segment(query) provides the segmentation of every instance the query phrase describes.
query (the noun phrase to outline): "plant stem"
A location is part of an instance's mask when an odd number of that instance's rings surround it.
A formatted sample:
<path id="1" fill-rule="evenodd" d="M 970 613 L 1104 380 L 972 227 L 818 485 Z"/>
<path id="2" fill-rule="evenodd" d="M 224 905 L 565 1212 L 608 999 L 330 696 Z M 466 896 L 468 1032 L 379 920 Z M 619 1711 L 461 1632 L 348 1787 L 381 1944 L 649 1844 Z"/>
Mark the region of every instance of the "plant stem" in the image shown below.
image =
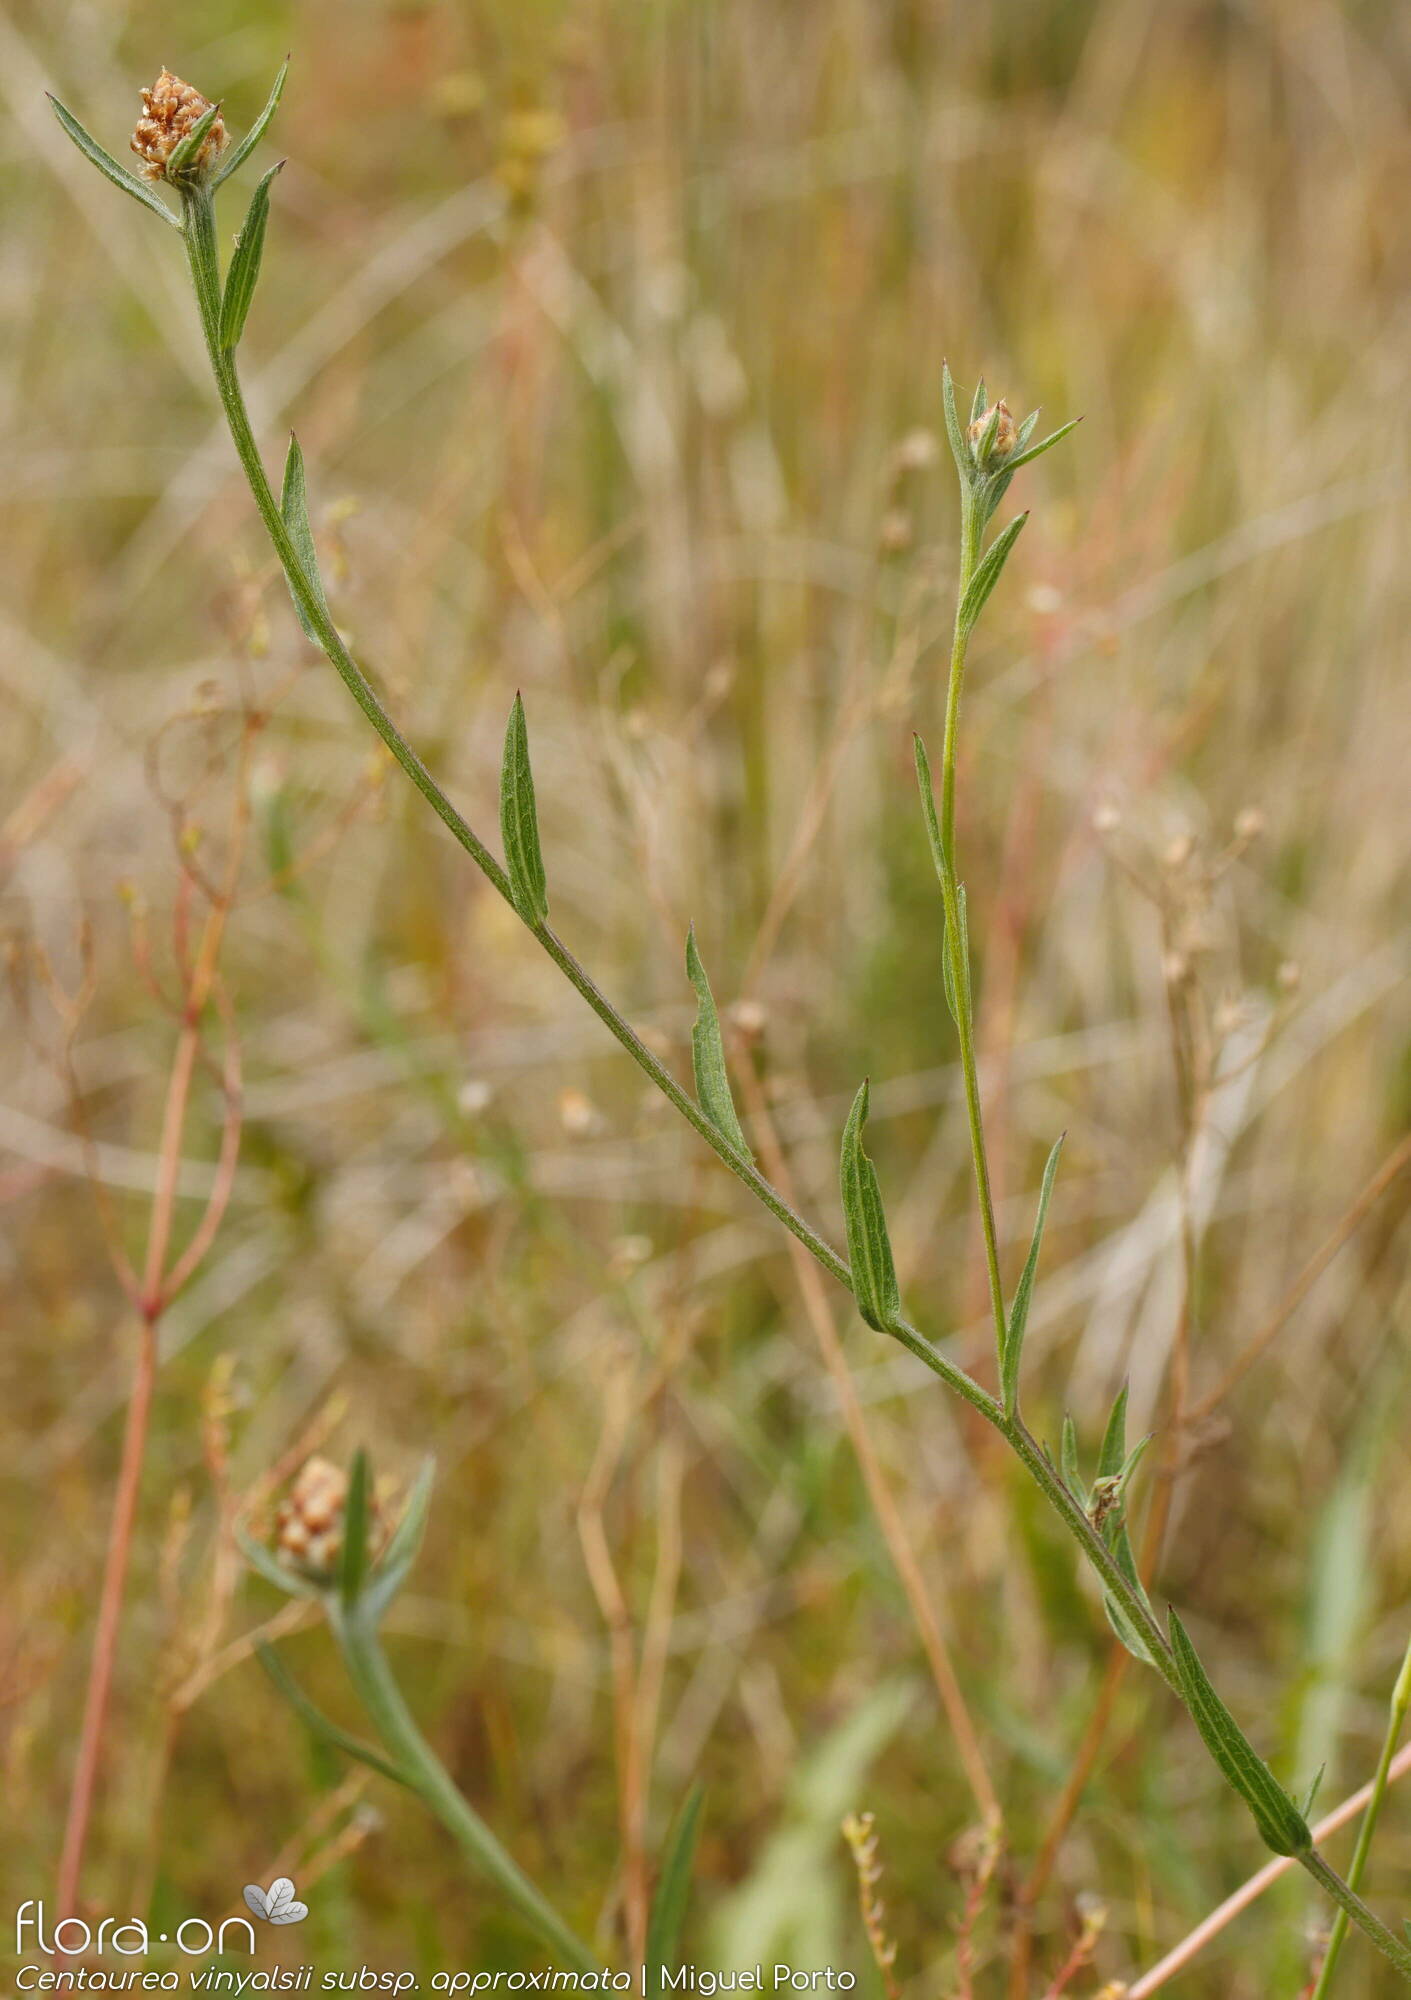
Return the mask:
<path id="1" fill-rule="evenodd" d="M 326 1612 L 354 1686 L 385 1745 L 421 1797 L 481 1871 L 490 1878 L 538 1936 L 569 1965 L 586 1974 L 601 1971 L 600 1961 L 574 1934 L 509 1855 L 462 1794 L 414 1722 L 369 1620 L 356 1609 L 345 1611 L 335 1592 L 325 1599 Z"/>
<path id="2" fill-rule="evenodd" d="M 331 663 L 396 761 L 498 893 L 513 907 L 509 878 L 397 729 L 342 640 L 306 575 L 267 478 L 245 407 L 232 352 L 221 346 L 220 327 L 221 286 L 212 199 L 208 189 L 189 185 L 182 190 L 187 248 L 197 304 L 222 408 L 255 502 L 297 604 Z M 1108 1591 L 1143 1637 L 1157 1670 L 1184 1705 L 1169 1645 L 1140 1592 L 1134 1590 L 1106 1542 L 1024 1425 L 900 1314 L 887 1329 L 1007 1440 L 1077 1541 Z M 853 1290 L 849 1264 L 791 1206 L 773 1185 L 719 1133 L 547 924 L 524 921 L 540 945 L 647 1077 L 726 1165 L 837 1281 Z M 403 1754 L 435 1774 L 427 1799 L 472 1853 L 493 1837 L 474 1816 L 419 1735 L 370 1635 L 364 1635 L 359 1668 L 399 1712 Z M 958 894 L 953 866 L 956 738 L 967 643 L 958 616 L 948 689 L 942 784 L 942 839 L 948 950 L 958 997 L 969 970 L 961 958 Z M 985 1155 L 973 1037 L 968 1025 L 961 1029 L 962 1064 L 997 1338 L 1002 1344 L 1006 1325 L 996 1232 Z M 1311 1851 L 1296 1858 L 1410 1980 L 1411 1954 L 1320 1857 Z M 983 528 L 978 501 L 965 493 L 962 518 L 961 594 L 975 569 Z"/>
<path id="3" fill-rule="evenodd" d="M 1411 1642 L 1407 1649 L 1392 1695 L 1383 1745 L 1346 1880 L 1352 1892 L 1359 1890 L 1366 1867 L 1375 1830 L 1387 1789 L 1397 1745 L 1411 1701 Z M 1340 1907 L 1334 1919 L 1325 1956 L 1311 2000 L 1325 2000 L 1331 1990 L 1334 1971 L 1347 1933 L 1348 1913 Z"/>

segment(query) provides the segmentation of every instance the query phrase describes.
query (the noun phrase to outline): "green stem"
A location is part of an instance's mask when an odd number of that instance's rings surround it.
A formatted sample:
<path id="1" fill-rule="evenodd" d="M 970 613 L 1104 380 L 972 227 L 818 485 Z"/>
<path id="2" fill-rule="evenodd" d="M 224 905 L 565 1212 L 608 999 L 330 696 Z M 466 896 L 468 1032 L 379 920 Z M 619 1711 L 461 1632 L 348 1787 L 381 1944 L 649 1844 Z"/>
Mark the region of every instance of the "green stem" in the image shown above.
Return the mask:
<path id="1" fill-rule="evenodd" d="M 352 1682 L 382 1740 L 414 1788 L 475 1864 L 498 1888 L 536 1934 L 563 1962 L 587 1974 L 601 1971 L 601 1962 L 566 1925 L 465 1799 L 416 1725 L 370 1623 L 355 1609 L 346 1613 L 333 1592 L 324 1600 L 329 1623 L 337 1639 Z"/>
<path id="2" fill-rule="evenodd" d="M 184 231 L 196 299 L 220 401 L 258 511 L 299 607 L 331 663 L 398 764 L 497 892 L 513 907 L 509 877 L 399 732 L 346 647 L 304 571 L 262 464 L 232 356 L 220 341 L 221 286 L 213 206 L 207 187 L 183 187 Z M 457 1791 L 408 1714 L 374 1637 L 344 1624 L 345 1653 L 374 1718 L 394 1752 L 425 1780 L 417 1787 L 453 1833 L 524 1912 L 578 1946 Z M 1162 1677 L 1180 1698 L 1169 1646 L 1142 1596 L 1132 1588 L 1107 1544 L 1024 1426 L 964 1371 L 945 1359 L 923 1334 L 900 1314 L 887 1330 L 1008 1441 L 1072 1534 L 1110 1593 L 1145 1640 Z M 536 940 L 650 1081 L 738 1178 L 836 1280 L 853 1290 L 849 1264 L 792 1207 L 761 1173 L 727 1142 L 546 923 L 527 923 Z M 958 619 L 948 688 L 942 786 L 942 836 L 947 943 L 958 996 L 969 969 L 962 963 L 954 854 L 955 752 L 967 644 Z M 1006 1324 L 994 1217 L 981 1119 L 973 1031 L 969 1019 L 959 1033 L 965 1090 L 997 1338 L 1002 1344 Z M 1320 1857 L 1311 1852 L 1297 1858 L 1409 1979 L 1411 1955 Z M 967 493 L 962 508 L 961 596 L 978 560 L 982 528 L 978 502 Z"/>
<path id="3" fill-rule="evenodd" d="M 1389 1781 L 1391 1767 L 1411 1700 L 1411 1647 L 1409 1643 L 1391 1698 L 1386 1731 L 1378 1764 L 1347 1877 L 1347 1888 L 1354 1893 L 1360 1888 Z M 1325 2000 L 1331 1990 L 1333 1975 L 1347 1933 L 1349 1918 L 1347 1910 L 1341 1907 L 1334 1918 L 1326 1953 L 1311 2000 Z"/>

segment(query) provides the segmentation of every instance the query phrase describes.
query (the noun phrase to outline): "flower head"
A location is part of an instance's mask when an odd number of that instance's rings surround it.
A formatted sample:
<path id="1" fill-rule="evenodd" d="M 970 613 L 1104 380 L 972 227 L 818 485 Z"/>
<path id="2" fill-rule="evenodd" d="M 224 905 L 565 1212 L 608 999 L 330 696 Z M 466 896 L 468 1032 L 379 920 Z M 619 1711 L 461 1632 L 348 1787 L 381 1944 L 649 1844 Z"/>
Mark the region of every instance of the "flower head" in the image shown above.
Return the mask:
<path id="1" fill-rule="evenodd" d="M 169 170 L 174 153 L 213 106 L 200 92 L 164 68 L 152 87 L 142 89 L 143 115 L 137 122 L 130 148 L 141 159 L 143 176 L 155 181 L 173 178 Z M 217 114 L 193 156 L 181 162 L 178 178 L 202 179 L 209 173 L 225 148 L 229 138 L 221 116 Z"/>
<path id="2" fill-rule="evenodd" d="M 1001 399 L 972 422 L 967 430 L 967 441 L 977 464 L 987 467 L 999 465 L 1014 452 L 1017 442 L 1017 428 L 1005 402 Z"/>
<path id="3" fill-rule="evenodd" d="M 349 1480 L 343 1469 L 317 1455 L 304 1463 L 276 1515 L 275 1553 L 285 1564 L 315 1580 L 325 1580 L 336 1571 L 342 1549 Z M 369 1496 L 370 1540 L 374 1556 L 386 1542 L 385 1502 L 389 1496 L 387 1482 L 380 1482 Z"/>

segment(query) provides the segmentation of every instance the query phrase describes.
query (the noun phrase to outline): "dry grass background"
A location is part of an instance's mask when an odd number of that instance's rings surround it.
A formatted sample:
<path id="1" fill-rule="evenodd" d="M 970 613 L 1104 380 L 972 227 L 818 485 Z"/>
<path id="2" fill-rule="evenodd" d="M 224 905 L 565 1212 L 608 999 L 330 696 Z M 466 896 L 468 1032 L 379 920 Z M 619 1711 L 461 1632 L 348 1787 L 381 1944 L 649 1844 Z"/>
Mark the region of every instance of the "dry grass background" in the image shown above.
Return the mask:
<path id="1" fill-rule="evenodd" d="M 414 1806 L 325 1762 L 235 1642 L 276 1609 L 220 1557 L 219 1513 L 319 1422 L 401 1474 L 429 1446 L 441 1464 L 433 1533 L 392 1638 L 414 1704 L 470 1795 L 571 1918 L 615 1949 L 621 1798 L 651 1851 L 693 1774 L 709 1787 L 693 1952 L 864 1963 L 841 1814 L 876 1811 L 907 1990 L 952 1993 L 957 1842 L 976 1814 L 781 1236 L 644 1087 L 371 744 L 343 691 L 303 645 L 217 422 L 175 244 L 92 176 L 47 118 L 48 83 L 116 150 L 161 60 L 250 119 L 288 46 L 282 174 L 244 370 L 269 452 L 297 421 L 339 618 L 454 797 L 487 828 L 509 699 L 526 694 L 556 923 L 633 1018 L 687 1064 L 683 932 L 694 918 L 719 997 L 755 1002 L 750 1064 L 806 1206 L 836 1237 L 835 1138 L 859 1075 L 874 1076 L 874 1141 L 915 1316 L 983 1367 L 984 1310 L 929 862 L 908 776 L 911 727 L 938 733 L 954 482 L 913 434 L 939 431 L 939 362 L 1085 426 L 1026 478 L 1035 511 L 972 667 L 961 813 L 1011 1272 L 1050 1137 L 1070 1130 L 1031 1339 L 1031 1422 L 1051 1436 L 1069 1406 L 1090 1443 L 1125 1372 L 1140 1429 L 1160 1421 L 1181 1304 L 1169 956 L 1183 951 L 1234 1070 L 1189 1161 L 1202 1237 L 1191 1324 L 1191 1397 L 1206 1397 L 1408 1126 L 1406 393 L 1411 322 L 1411 15 L 1391 0 L 635 4 L 43 4 L 0 17 L 4 131 L 3 921 L 13 970 L 4 1047 L 4 1882 L 43 1894 L 59 1843 L 133 1341 L 76 1134 L 86 1121 L 116 1231 L 141 1248 L 177 1027 L 133 957 L 134 914 L 163 988 L 229 843 L 243 696 L 270 710 L 249 755 L 254 827 L 221 963 L 243 1074 L 243 1145 L 228 1212 L 201 1271 L 162 1323 L 163 1363 L 85 1897 L 95 1910 L 217 1913 L 281 1854 L 319 1882 L 292 1957 L 417 1967 L 522 1961 L 527 1950 Z M 1397 1181 L 1184 1454 L 1159 1590 L 1179 1604 L 1259 1743 L 1329 1802 L 1368 1774 L 1408 1620 L 1407 1189 Z M 874 1454 L 929 1590 L 1008 1821 L 1003 1884 L 1023 1883 L 1090 1716 L 1109 1647 L 1087 1583 L 1011 1472 L 924 1373 L 869 1332 L 831 1296 Z M 1085 1802 L 1038 1908 L 1040 1992 L 1091 1890 L 1111 1911 L 1088 1992 L 1154 1958 L 1261 1860 L 1250 1828 L 1159 1687 L 1125 1678 Z M 1312 1910 L 1285 1884 L 1183 1978 L 1192 1997 L 1297 1991 Z M 224 1113 L 215 1070 L 201 1070 L 183 1149 L 178 1244 L 208 1193 Z M 1374 1861 L 1372 1900 L 1405 1910 L 1411 1818 L 1394 1795 Z M 326 1637 L 286 1647 L 326 1704 L 347 1713 Z M 981 1994 L 1005 1991 L 1001 1896 L 980 1929 Z M 1342 1973 L 1348 1996 L 1394 1990 L 1355 1937 Z M 1245 808 L 1267 828 L 1200 889 Z"/>

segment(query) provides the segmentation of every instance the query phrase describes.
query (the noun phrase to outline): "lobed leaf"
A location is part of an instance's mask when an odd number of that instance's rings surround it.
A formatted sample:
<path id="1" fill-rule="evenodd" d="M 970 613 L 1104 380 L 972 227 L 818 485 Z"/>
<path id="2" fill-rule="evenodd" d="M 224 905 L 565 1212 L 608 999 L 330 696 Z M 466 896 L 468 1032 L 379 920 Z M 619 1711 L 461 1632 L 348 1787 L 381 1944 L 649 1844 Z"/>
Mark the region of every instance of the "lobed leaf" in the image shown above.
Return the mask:
<path id="1" fill-rule="evenodd" d="M 869 1086 L 865 1079 L 855 1098 L 843 1133 L 840 1163 L 840 1183 L 855 1301 L 864 1320 L 877 1331 L 888 1331 L 900 1313 L 900 1297 L 880 1189 L 873 1164 L 862 1146 L 862 1133 L 868 1114 Z"/>
<path id="2" fill-rule="evenodd" d="M 80 151 L 111 182 L 179 230 L 182 226 L 180 219 L 156 194 L 150 186 L 111 156 L 52 93 L 48 93 L 49 100 L 60 125 Z"/>
<path id="3" fill-rule="evenodd" d="M 258 281 L 269 210 L 271 183 L 285 164 L 281 160 L 268 170 L 254 192 L 228 269 L 222 297 L 220 330 L 221 346 L 230 352 L 238 345 Z"/>
<path id="4" fill-rule="evenodd" d="M 1006 1415 L 1012 1418 L 1017 1410 L 1019 1377 L 1023 1345 L 1043 1234 L 1065 1134 L 1060 1134 L 1049 1154 L 1042 1178 L 1035 1223 L 1029 1251 L 1015 1293 L 1000 1359 L 1002 1394 Z"/>
<path id="5" fill-rule="evenodd" d="M 536 800 L 527 739 L 527 727 L 522 699 L 517 691 L 507 725 L 501 773 L 500 814 L 502 837 L 514 908 L 531 927 L 543 924 L 548 914 L 546 879 L 538 832 Z"/>
<path id="6" fill-rule="evenodd" d="M 995 587 L 1010 552 L 1029 517 L 1027 512 L 1016 517 L 998 534 L 975 568 L 961 602 L 957 620 L 960 633 L 965 637 L 972 631 L 989 596 Z"/>
<path id="7" fill-rule="evenodd" d="M 213 175 L 211 184 L 213 189 L 218 187 L 243 164 L 263 136 L 274 116 L 281 98 L 289 70 L 289 59 L 287 56 L 278 73 L 265 106 L 245 136 L 230 150 Z"/>
<path id="8" fill-rule="evenodd" d="M 665 1991 L 664 1972 L 675 1970 L 680 1936 L 689 1897 L 692 1867 L 704 1794 L 701 1785 L 693 1785 L 677 1814 L 667 1836 L 660 1875 L 650 1907 L 646 1944 L 646 1990 L 649 1996 Z"/>
<path id="9" fill-rule="evenodd" d="M 705 970 L 700 959 L 693 926 L 689 926 L 686 944 L 686 972 L 697 997 L 698 1009 L 692 1032 L 693 1072 L 699 1106 L 721 1137 L 746 1159 L 752 1159 L 733 1101 L 718 1014 Z"/>
<path id="10" fill-rule="evenodd" d="M 1313 1845 L 1310 1830 L 1298 1808 L 1254 1750 L 1208 1678 L 1176 1612 L 1170 1613 L 1170 1633 L 1174 1664 L 1187 1705 L 1214 1761 L 1250 1810 L 1262 1839 L 1277 1854 L 1291 1856 L 1307 1851 Z"/>
<path id="11" fill-rule="evenodd" d="M 318 565 L 317 554 L 309 518 L 304 461 L 297 437 L 291 434 L 284 471 L 280 506 L 283 519 L 296 553 L 302 578 L 326 618 L 329 614 Z M 290 587 L 299 621 L 306 635 L 316 644 L 322 643 L 293 586 L 291 579 Z"/>

